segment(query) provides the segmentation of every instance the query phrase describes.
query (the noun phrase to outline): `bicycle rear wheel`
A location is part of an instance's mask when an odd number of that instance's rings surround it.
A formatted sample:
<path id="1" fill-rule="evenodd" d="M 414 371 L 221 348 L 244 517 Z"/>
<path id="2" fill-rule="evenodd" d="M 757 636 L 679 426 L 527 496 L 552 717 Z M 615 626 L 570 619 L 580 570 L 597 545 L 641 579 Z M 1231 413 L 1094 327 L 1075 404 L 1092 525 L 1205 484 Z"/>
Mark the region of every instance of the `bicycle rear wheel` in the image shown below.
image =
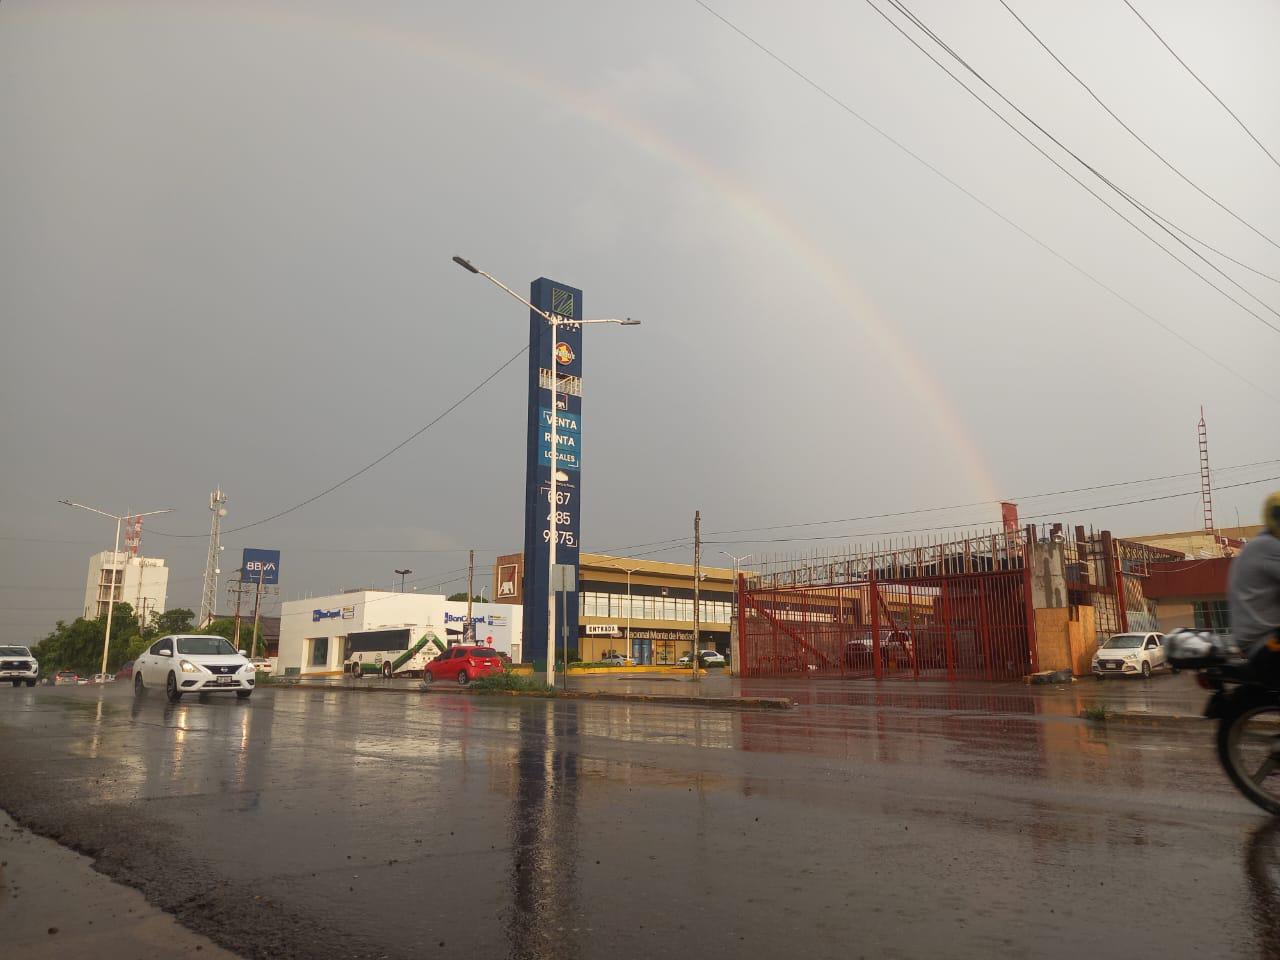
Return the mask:
<path id="1" fill-rule="evenodd" d="M 1274 815 L 1280 815 L 1280 703 L 1264 703 L 1253 705 L 1221 721 L 1218 729 L 1217 746 L 1219 757 L 1225 771 L 1234 784 L 1252 803 Z"/>

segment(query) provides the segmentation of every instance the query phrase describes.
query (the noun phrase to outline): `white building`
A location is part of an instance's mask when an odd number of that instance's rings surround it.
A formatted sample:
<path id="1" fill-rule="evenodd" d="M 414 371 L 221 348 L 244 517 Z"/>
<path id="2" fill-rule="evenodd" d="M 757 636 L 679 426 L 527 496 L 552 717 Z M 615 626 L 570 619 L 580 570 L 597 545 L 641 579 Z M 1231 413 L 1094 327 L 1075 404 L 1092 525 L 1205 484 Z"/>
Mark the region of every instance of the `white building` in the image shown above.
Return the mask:
<path id="1" fill-rule="evenodd" d="M 91 620 L 105 615 L 114 587 L 114 601 L 130 603 L 141 619 L 166 609 L 168 570 L 163 559 L 135 556 L 126 551 L 104 551 L 90 558 L 86 587 L 83 617 Z"/>
<path id="2" fill-rule="evenodd" d="M 448 601 L 445 596 L 368 590 L 360 590 L 282 603 L 276 675 L 342 674 L 347 651 L 345 642 L 350 634 L 409 627 L 415 637 L 429 628 L 447 645 L 461 641 L 467 610 L 466 601 Z M 520 605 L 474 602 L 472 616 L 476 624 L 476 640 L 509 654 L 514 662 L 521 662 L 522 634 L 522 609 Z"/>

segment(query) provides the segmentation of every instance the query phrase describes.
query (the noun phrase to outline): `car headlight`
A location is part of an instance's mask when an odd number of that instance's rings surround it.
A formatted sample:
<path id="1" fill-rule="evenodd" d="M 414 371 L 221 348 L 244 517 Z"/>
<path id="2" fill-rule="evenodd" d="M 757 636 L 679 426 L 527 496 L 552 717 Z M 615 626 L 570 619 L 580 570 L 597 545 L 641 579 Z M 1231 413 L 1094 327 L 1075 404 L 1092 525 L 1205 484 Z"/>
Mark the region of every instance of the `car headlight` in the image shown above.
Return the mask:
<path id="1" fill-rule="evenodd" d="M 180 668 L 183 673 L 195 673 L 200 672 L 200 668 L 186 659 L 180 661 Z"/>
<path id="2" fill-rule="evenodd" d="M 1136 661 L 1138 658 L 1136 654 L 1131 654 L 1127 655 L 1123 658 L 1127 661 Z"/>
<path id="3" fill-rule="evenodd" d="M 254 664 L 247 662 L 241 667 L 242 671 L 245 670 L 252 672 L 256 672 L 256 668 Z"/>

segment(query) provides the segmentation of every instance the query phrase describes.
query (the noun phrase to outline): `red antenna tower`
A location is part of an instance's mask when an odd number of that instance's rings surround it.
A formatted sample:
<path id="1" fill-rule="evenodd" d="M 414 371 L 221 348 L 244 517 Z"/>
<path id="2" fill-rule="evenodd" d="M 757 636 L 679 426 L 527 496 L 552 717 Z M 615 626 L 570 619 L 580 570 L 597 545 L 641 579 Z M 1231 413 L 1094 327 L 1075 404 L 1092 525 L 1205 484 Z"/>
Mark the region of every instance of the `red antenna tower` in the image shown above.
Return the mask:
<path id="1" fill-rule="evenodd" d="M 126 546 L 131 556 L 135 557 L 139 556 L 143 516 L 132 516 L 126 518 L 125 539 Z"/>
<path id="2" fill-rule="evenodd" d="M 1200 463 L 1201 491 L 1204 519 L 1204 530 L 1211 532 L 1215 530 L 1213 517 L 1211 479 L 1209 460 L 1207 434 L 1207 428 L 1202 407 L 1198 428 Z"/>

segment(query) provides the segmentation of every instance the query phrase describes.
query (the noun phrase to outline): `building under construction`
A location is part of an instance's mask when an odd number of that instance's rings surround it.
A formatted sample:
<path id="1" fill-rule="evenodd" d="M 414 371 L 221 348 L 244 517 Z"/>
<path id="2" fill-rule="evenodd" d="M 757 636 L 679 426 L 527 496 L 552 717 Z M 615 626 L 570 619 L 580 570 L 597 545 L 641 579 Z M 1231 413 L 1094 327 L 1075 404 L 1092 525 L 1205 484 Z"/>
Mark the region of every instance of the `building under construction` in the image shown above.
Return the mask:
<path id="1" fill-rule="evenodd" d="M 1109 533 L 1058 525 L 1010 527 L 1000 531 L 871 546 L 837 556 L 777 562 L 740 581 L 736 659 L 741 676 L 825 675 L 861 678 L 966 679 L 1015 679 L 1037 671 L 1067 669 L 1086 675 L 1098 639 L 1120 631 L 1156 629 L 1155 609 L 1142 592 L 1151 564 L 1183 559 L 1180 552 L 1114 537 Z"/>

